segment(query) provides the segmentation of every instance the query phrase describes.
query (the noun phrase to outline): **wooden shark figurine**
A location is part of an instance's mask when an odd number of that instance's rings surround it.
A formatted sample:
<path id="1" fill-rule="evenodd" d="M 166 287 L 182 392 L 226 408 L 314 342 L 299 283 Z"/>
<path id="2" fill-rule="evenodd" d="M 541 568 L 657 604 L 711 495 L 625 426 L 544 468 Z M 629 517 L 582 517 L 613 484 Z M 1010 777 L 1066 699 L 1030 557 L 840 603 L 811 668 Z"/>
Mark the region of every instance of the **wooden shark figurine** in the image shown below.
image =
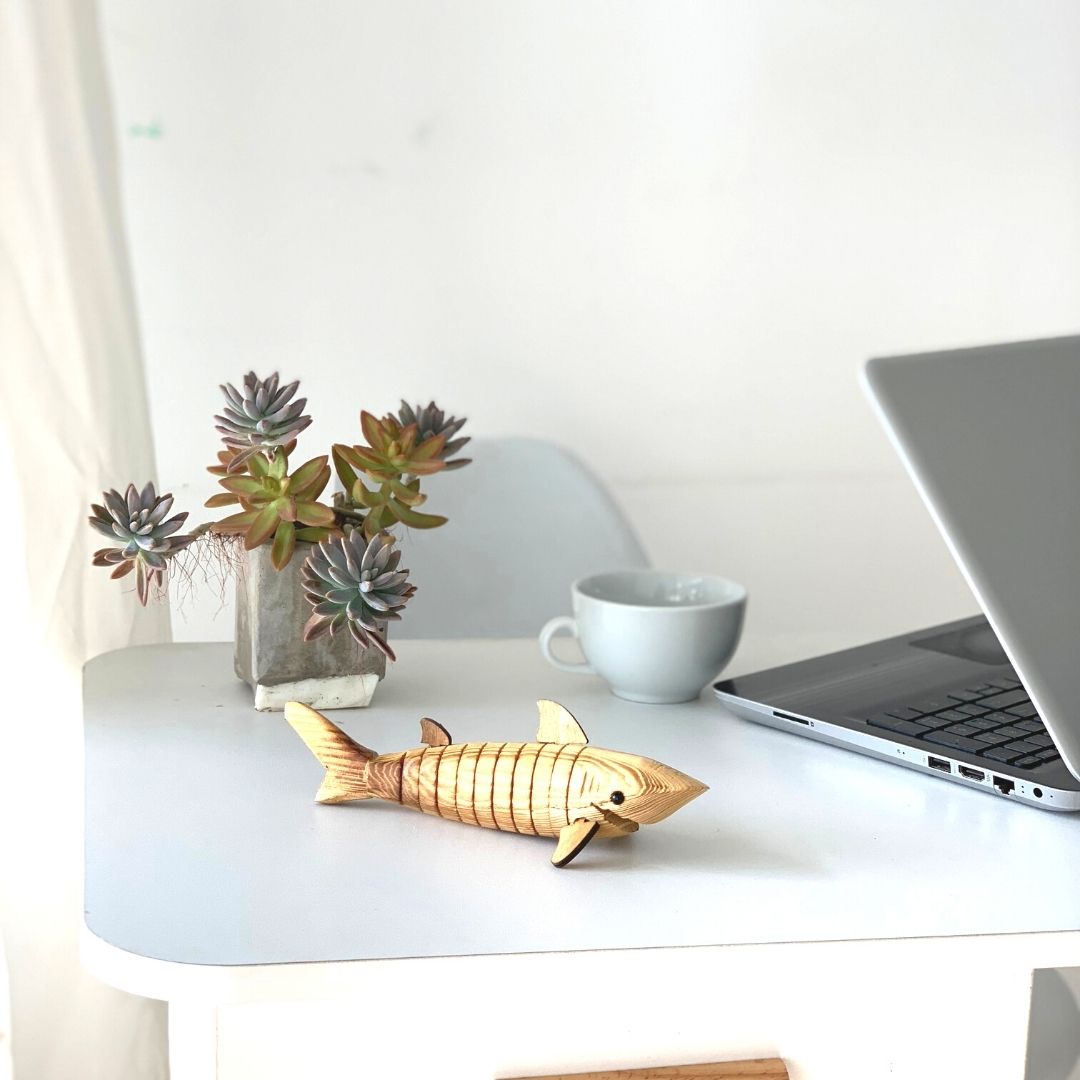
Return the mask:
<path id="1" fill-rule="evenodd" d="M 567 866 L 595 836 L 624 836 L 665 818 L 708 789 L 704 784 L 664 764 L 632 754 L 593 747 L 572 714 L 554 701 L 538 701 L 540 719 L 536 742 L 478 742 L 454 744 L 445 728 L 427 717 L 420 721 L 423 746 L 381 756 L 361 745 L 317 711 L 295 701 L 285 705 L 285 716 L 327 771 L 315 800 L 329 804 L 377 797 L 451 820 L 493 829 L 558 838 L 552 862 L 557 867 Z"/>

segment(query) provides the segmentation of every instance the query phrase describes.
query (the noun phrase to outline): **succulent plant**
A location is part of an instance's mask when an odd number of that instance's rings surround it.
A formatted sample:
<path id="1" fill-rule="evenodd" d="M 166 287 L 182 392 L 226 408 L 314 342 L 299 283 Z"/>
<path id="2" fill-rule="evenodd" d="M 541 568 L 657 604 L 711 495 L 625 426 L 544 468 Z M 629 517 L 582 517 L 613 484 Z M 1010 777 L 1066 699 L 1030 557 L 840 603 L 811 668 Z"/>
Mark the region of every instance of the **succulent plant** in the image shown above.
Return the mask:
<path id="1" fill-rule="evenodd" d="M 227 402 L 222 414 L 214 417 L 217 422 L 216 430 L 221 433 L 227 446 L 235 451 L 228 466 L 230 471 L 237 471 L 253 456 L 290 443 L 312 422 L 312 418 L 302 414 L 307 398 L 292 399 L 299 386 L 298 380 L 279 388 L 279 376 L 276 372 L 265 380 L 259 379 L 252 370 L 244 377 L 242 393 L 229 383 L 220 386 Z"/>
<path id="2" fill-rule="evenodd" d="M 438 456 L 444 463 L 447 470 L 459 469 L 470 463 L 472 459 L 466 458 L 453 458 L 454 454 L 461 450 L 470 441 L 469 437 L 454 439 L 453 436 L 466 424 L 466 418 L 445 417 L 444 410 L 438 408 L 433 400 L 423 409 L 418 403 L 414 408 L 402 399 L 398 415 L 401 424 L 406 426 L 416 424 L 421 441 L 440 434 L 445 440 L 444 445 Z"/>
<path id="3" fill-rule="evenodd" d="M 392 661 L 396 656 L 384 638 L 386 621 L 401 619 L 400 610 L 415 592 L 415 586 L 408 583 L 408 570 L 398 570 L 401 552 L 393 549 L 396 538 L 383 531 L 366 541 L 358 529 L 346 536 L 321 542 L 310 554 L 302 566 L 302 578 L 306 597 L 313 606 L 313 612 L 304 629 L 304 640 L 311 640 L 345 628 L 361 646 L 374 645 Z"/>
<path id="4" fill-rule="evenodd" d="M 212 525 L 212 531 L 221 534 L 243 534 L 248 551 L 272 538 L 271 562 L 279 570 L 290 562 L 297 540 L 317 542 L 328 539 L 334 531 L 335 517 L 332 508 L 316 501 L 331 477 L 327 455 L 311 459 L 290 475 L 288 471 L 288 456 L 284 447 L 273 449 L 271 460 L 260 454 L 247 458 L 245 474 L 229 471 L 218 482 L 227 490 L 210 498 L 205 505 L 215 507 L 238 503 L 244 509 Z M 221 466 L 210 469 L 220 473 Z M 228 463 L 221 463 L 228 470 Z"/>
<path id="5" fill-rule="evenodd" d="M 362 518 L 364 534 L 368 539 L 399 522 L 415 528 L 434 528 L 447 522 L 444 516 L 419 513 L 416 508 L 426 501 L 426 496 L 419 491 L 420 477 L 442 470 L 446 464 L 438 457 L 444 447 L 444 436 L 438 435 L 420 441 L 416 424 L 402 426 L 397 418 L 388 415 L 381 420 L 364 411 L 360 421 L 369 446 L 347 446 L 336 443 L 332 449 L 335 466 L 348 497 L 345 501 L 339 500 L 338 512 L 345 520 Z M 363 481 L 365 476 L 377 485 L 372 490 Z"/>
<path id="6" fill-rule="evenodd" d="M 361 415 L 361 427 L 369 446 L 335 447 L 347 452 L 344 456 L 357 468 L 375 478 L 428 475 L 446 468 L 440 457 L 445 445 L 445 438 L 438 434 L 421 441 L 417 424 L 402 425 L 395 416 L 388 415 L 380 420 L 366 410 Z"/>
<path id="7" fill-rule="evenodd" d="M 174 501 L 171 494 L 157 495 L 154 484 L 149 481 L 140 492 L 133 484 L 129 484 L 124 495 L 114 489 L 103 492 L 103 505 L 92 504 L 91 526 L 122 546 L 102 548 L 93 554 L 93 565 L 114 567 L 111 578 L 120 578 L 135 570 L 138 599 L 144 606 L 149 598 L 151 587 L 156 583 L 163 585 L 169 560 L 193 541 L 194 535 L 175 535 L 189 516 L 186 512 L 167 518 Z"/>

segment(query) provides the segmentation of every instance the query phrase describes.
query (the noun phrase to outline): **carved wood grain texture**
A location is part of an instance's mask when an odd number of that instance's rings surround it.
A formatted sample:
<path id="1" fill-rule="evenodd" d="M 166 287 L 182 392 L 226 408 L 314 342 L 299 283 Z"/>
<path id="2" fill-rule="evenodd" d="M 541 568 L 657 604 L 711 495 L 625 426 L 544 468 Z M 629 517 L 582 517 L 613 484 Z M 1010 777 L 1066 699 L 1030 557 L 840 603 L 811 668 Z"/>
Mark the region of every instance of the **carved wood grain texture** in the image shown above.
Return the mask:
<path id="1" fill-rule="evenodd" d="M 568 800 L 580 796 L 581 780 L 574 778 L 574 766 L 584 747 L 576 744 L 565 745 L 509 742 L 455 744 L 414 748 L 401 755 L 386 755 L 385 760 L 401 761 L 399 801 L 425 813 L 493 829 L 554 837 L 569 823 Z M 378 762 L 379 772 L 389 776 L 392 766 Z M 389 788 L 385 780 L 380 786 L 380 795 Z"/>
<path id="2" fill-rule="evenodd" d="M 567 1074 L 556 1074 L 517 1078 L 517 1080 L 789 1080 L 789 1074 L 782 1060 L 773 1058 L 709 1064 L 700 1064 Z"/>
<path id="3" fill-rule="evenodd" d="M 448 819 L 498 830 L 552 837 L 581 817 L 583 807 L 591 820 L 599 820 L 599 836 L 626 835 L 639 827 L 632 821 L 621 821 L 592 808 L 608 799 L 613 788 L 636 786 L 646 791 L 639 801 L 648 800 L 648 787 L 642 781 L 645 758 L 613 751 L 599 751 L 580 743 L 469 743 L 425 745 L 367 760 L 363 755 L 373 753 L 343 735 L 313 724 L 315 752 L 329 769 L 319 794 L 320 801 L 339 801 L 367 797 L 380 798 Z"/>

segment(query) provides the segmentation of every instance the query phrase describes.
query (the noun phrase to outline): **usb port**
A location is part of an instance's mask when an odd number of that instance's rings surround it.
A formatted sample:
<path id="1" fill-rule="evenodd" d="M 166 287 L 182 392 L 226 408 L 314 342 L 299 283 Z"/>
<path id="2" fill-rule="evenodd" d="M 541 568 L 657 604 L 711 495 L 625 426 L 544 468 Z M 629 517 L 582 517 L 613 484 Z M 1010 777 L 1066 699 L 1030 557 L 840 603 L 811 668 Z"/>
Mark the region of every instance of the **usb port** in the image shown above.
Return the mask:
<path id="1" fill-rule="evenodd" d="M 947 773 L 951 773 L 951 763 L 946 760 L 931 756 L 928 756 L 928 764 L 930 768 Z"/>
<path id="2" fill-rule="evenodd" d="M 958 768 L 960 775 L 970 780 L 981 781 L 985 780 L 985 774 L 983 771 L 966 766 L 960 765 Z"/>

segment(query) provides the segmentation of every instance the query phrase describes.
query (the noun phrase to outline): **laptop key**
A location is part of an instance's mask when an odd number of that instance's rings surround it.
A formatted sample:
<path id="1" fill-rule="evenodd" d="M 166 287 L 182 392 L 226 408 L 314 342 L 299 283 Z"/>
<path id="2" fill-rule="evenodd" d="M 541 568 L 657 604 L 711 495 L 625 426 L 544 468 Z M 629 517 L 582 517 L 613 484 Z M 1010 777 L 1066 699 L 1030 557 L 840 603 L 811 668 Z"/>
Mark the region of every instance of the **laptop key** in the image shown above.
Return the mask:
<path id="1" fill-rule="evenodd" d="M 885 713 L 897 719 L 908 721 L 917 719 L 923 715 L 921 711 L 909 707 L 900 706 L 887 709 Z"/>
<path id="2" fill-rule="evenodd" d="M 1007 713 L 998 711 L 986 713 L 985 719 L 994 721 L 995 724 L 1012 724 L 1017 719 Z"/>
<path id="3" fill-rule="evenodd" d="M 917 722 L 918 724 L 934 730 L 947 727 L 954 723 L 961 722 L 970 723 L 972 718 L 966 717 L 962 714 L 956 714 L 950 717 L 948 712 L 936 715 L 932 714 L 920 717 Z"/>
<path id="4" fill-rule="evenodd" d="M 946 731 L 934 731 L 926 733 L 923 739 L 927 742 L 973 753 L 978 753 L 986 749 L 985 744 L 978 742 L 971 738 L 961 735 L 952 734 Z"/>
<path id="5" fill-rule="evenodd" d="M 1030 755 L 1019 759 L 1012 763 L 1016 768 L 1028 769 L 1036 767 L 1042 763 L 1038 757 L 1034 755 Z"/>
<path id="6" fill-rule="evenodd" d="M 995 746 L 1003 744 L 1009 741 L 1008 736 L 1003 736 L 993 732 L 984 732 L 973 737 L 985 746 Z"/>
<path id="7" fill-rule="evenodd" d="M 1025 755 L 1020 752 L 1004 747 L 995 747 L 984 751 L 982 756 L 988 759 L 1008 764 Z"/>
<path id="8" fill-rule="evenodd" d="M 962 704 L 957 707 L 957 711 L 970 716 L 980 716 L 985 714 L 990 711 L 980 705 L 974 704 Z"/>
<path id="9" fill-rule="evenodd" d="M 937 713 L 955 706 L 956 703 L 950 700 L 925 699 L 914 703 L 909 707 L 915 710 L 921 715 Z"/>
<path id="10" fill-rule="evenodd" d="M 1036 755 L 1043 763 L 1059 759 L 1060 755 L 1056 748 L 1049 749 L 1049 748 L 1040 752 Z"/>
<path id="11" fill-rule="evenodd" d="M 881 714 L 867 719 L 868 725 L 890 731 L 894 733 L 910 736 L 920 736 L 930 730 L 926 727 L 908 720 L 899 719 L 888 714 Z"/>
<path id="12" fill-rule="evenodd" d="M 1018 721 L 1013 726 L 1026 732 L 1037 734 L 1045 734 L 1045 725 L 1040 721 L 1032 719 Z"/>
<path id="13" fill-rule="evenodd" d="M 1012 690 L 983 699 L 981 703 L 990 709 L 1003 710 L 1029 700 L 1026 692 L 1022 690 Z"/>
<path id="14" fill-rule="evenodd" d="M 977 691 L 969 690 L 959 690 L 950 692 L 947 696 L 961 702 L 971 702 L 976 700 L 981 696 Z"/>
<path id="15" fill-rule="evenodd" d="M 957 723 L 966 722 L 970 719 L 967 714 L 954 708 L 935 714 L 937 717 L 950 723 Z"/>
<path id="16" fill-rule="evenodd" d="M 956 724 L 945 729 L 946 732 L 954 735 L 969 736 L 975 735 L 978 729 L 969 726 L 965 724 Z"/>
<path id="17" fill-rule="evenodd" d="M 1038 752 L 1042 748 L 1030 741 L 1026 740 L 1015 740 L 1006 744 L 1006 748 L 1015 749 L 1025 754 L 1033 754 Z"/>
<path id="18" fill-rule="evenodd" d="M 1023 738 L 1027 733 L 1021 729 L 1011 726 L 996 728 L 996 734 L 1007 736 L 1010 740 Z"/>
<path id="19" fill-rule="evenodd" d="M 996 722 L 985 717 L 972 717 L 964 721 L 967 725 L 979 731 L 986 731 L 997 726 Z"/>
<path id="20" fill-rule="evenodd" d="M 1033 734 L 1027 737 L 1027 741 L 1035 745 L 1040 749 L 1046 749 L 1055 748 L 1053 741 L 1048 734 Z"/>
<path id="21" fill-rule="evenodd" d="M 1005 710 L 1013 716 L 1024 720 L 1031 719 L 1039 715 L 1035 706 L 1031 702 L 1026 702 L 1009 708 Z"/>

